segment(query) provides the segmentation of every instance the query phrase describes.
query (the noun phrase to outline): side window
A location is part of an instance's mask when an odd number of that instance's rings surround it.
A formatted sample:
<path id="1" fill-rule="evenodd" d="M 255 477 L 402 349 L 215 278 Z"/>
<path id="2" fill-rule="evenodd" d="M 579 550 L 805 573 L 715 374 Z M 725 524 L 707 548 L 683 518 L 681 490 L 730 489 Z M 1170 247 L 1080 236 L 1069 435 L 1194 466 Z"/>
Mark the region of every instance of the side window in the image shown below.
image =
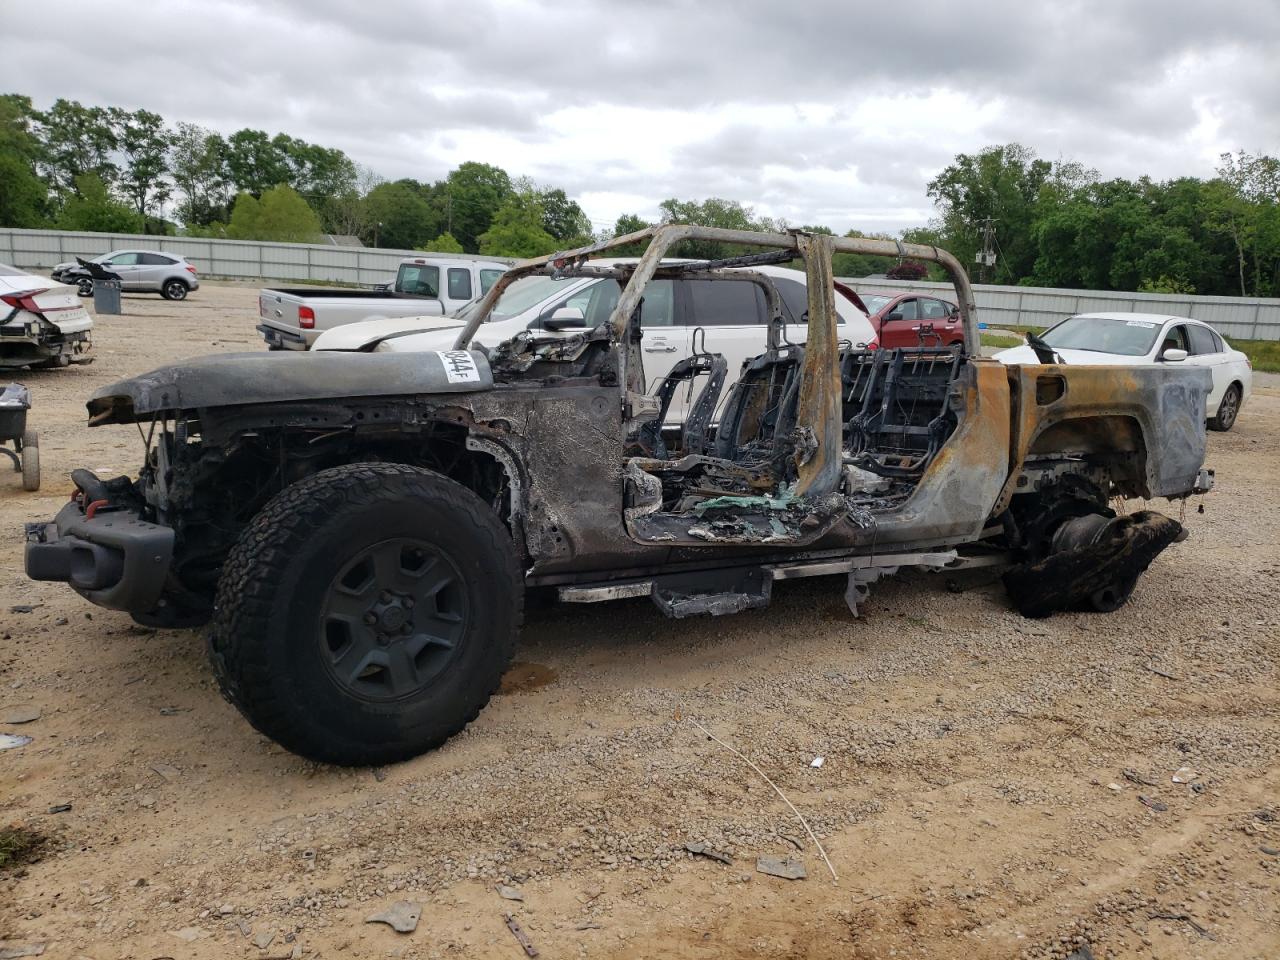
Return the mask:
<path id="1" fill-rule="evenodd" d="M 555 310 L 563 308 L 575 308 L 582 313 L 586 328 L 591 329 L 608 320 L 621 292 L 618 283 L 614 280 L 602 280 L 585 285 L 566 298 L 543 311 L 542 315 L 531 324 L 531 328 L 542 328 L 544 319 L 548 318 Z"/>
<path id="2" fill-rule="evenodd" d="M 588 287 L 590 298 L 584 310 L 584 316 L 588 328 L 593 329 L 603 323 L 607 322 L 620 297 L 621 289 L 615 280 L 606 280 Z"/>
<path id="3" fill-rule="evenodd" d="M 927 320 L 944 320 L 948 317 L 950 312 L 947 304 L 935 299 L 927 298 L 918 301 L 921 306 L 921 314 L 920 319 Z"/>
<path id="4" fill-rule="evenodd" d="M 674 326 L 675 321 L 674 298 L 674 281 L 666 279 L 652 281 L 645 287 L 641 313 L 641 328 Z"/>
<path id="5" fill-rule="evenodd" d="M 1215 344 L 1213 333 L 1207 327 L 1191 324 L 1186 326 L 1192 348 L 1190 352 L 1194 355 L 1206 355 L 1221 352 L 1219 347 Z"/>
<path id="6" fill-rule="evenodd" d="M 122 253 L 110 258 L 107 262 L 115 266 L 136 265 L 139 261 L 139 254 L 135 252 Z"/>
<path id="7" fill-rule="evenodd" d="M 481 296 L 486 294 L 492 287 L 503 271 L 491 269 L 481 269 L 479 272 Z"/>
<path id="8" fill-rule="evenodd" d="M 154 253 L 142 253 L 138 255 L 140 264 L 145 265 L 173 265 L 176 261 L 168 257 Z"/>
<path id="9" fill-rule="evenodd" d="M 1223 340 L 1219 334 L 1215 331 L 1211 331 L 1215 345 L 1216 351 L 1220 353 L 1225 352 L 1226 348 Z"/>
<path id="10" fill-rule="evenodd" d="M 764 323 L 764 297 L 757 284 L 746 281 L 687 280 L 691 315 L 685 318 L 686 326 L 746 326 Z"/>
<path id="11" fill-rule="evenodd" d="M 1165 329 L 1164 338 L 1158 353 L 1162 355 L 1167 349 L 1180 349 L 1191 353 L 1185 326 L 1181 325 L 1176 325 Z"/>
<path id="12" fill-rule="evenodd" d="M 439 269 L 434 266 L 411 264 L 404 264 L 400 268 L 395 287 L 398 292 L 427 297 L 439 297 Z"/>
<path id="13" fill-rule="evenodd" d="M 783 312 L 788 324 L 801 324 L 808 309 L 807 289 L 805 285 L 793 280 L 774 277 L 774 284 L 783 302 Z"/>
<path id="14" fill-rule="evenodd" d="M 586 317 L 595 289 L 602 284 L 592 284 L 575 293 L 559 306 L 563 307 L 578 308 Z"/>
<path id="15" fill-rule="evenodd" d="M 449 268 L 447 272 L 448 288 L 448 298 L 458 300 L 470 300 L 472 296 L 472 283 L 469 269 L 463 268 Z"/>
<path id="16" fill-rule="evenodd" d="M 902 301 L 892 308 L 888 316 L 897 316 L 904 321 L 915 321 L 919 319 L 918 304 L 916 298 L 911 298 Z"/>

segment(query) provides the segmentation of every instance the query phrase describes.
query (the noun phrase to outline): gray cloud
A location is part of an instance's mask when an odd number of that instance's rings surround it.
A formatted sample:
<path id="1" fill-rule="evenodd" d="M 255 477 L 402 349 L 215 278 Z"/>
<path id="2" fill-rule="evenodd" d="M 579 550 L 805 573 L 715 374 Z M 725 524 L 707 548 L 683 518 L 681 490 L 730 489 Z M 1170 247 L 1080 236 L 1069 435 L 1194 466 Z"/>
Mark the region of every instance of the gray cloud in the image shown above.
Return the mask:
<path id="1" fill-rule="evenodd" d="M 685 0 L 603 5 L 593 0 L 519 3 L 393 0 L 356 7 L 343 0 L 191 1 L 129 5 L 128 16 L 106 16 L 90 5 L 25 4 L 6 13 L 8 85 L 46 105 L 58 96 L 149 110 L 225 130 L 251 125 L 336 146 L 388 177 L 438 178 L 461 159 L 481 159 L 581 195 L 642 198 L 648 214 L 665 197 L 728 196 L 794 222 L 829 222 L 834 227 L 919 223 L 930 213 L 924 184 L 958 152 L 1016 139 L 1047 157 L 1078 159 L 1108 176 L 1210 175 L 1218 153 L 1238 149 L 1280 151 L 1280 5 L 1271 0 L 1062 0 L 1051 5 L 999 0 L 977 5 L 921 0 L 909 6 L 818 0 L 791 6 L 756 0 L 729 5 Z M 588 209 L 596 221 L 611 221 L 621 209 Z M 67 23 L 92 22 L 93 43 Z"/>

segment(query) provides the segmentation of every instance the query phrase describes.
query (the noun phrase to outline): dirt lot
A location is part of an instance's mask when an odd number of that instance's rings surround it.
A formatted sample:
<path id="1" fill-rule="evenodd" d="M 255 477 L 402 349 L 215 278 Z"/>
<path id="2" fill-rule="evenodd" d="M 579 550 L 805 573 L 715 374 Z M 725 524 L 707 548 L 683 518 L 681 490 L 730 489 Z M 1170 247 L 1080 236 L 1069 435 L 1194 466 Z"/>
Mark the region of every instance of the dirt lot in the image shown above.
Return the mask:
<path id="1" fill-rule="evenodd" d="M 0 730 L 35 738 L 27 747 L 0 751 L 0 820 L 48 837 L 32 863 L 0 870 L 0 941 L 47 945 L 47 958 L 523 957 L 503 915 L 510 912 L 544 958 L 591 957 L 1273 958 L 1280 955 L 1280 552 L 1280 391 L 1267 387 L 1246 407 L 1234 432 L 1209 442 L 1220 489 L 1186 508 L 1192 538 L 1161 557 L 1120 612 L 1026 621 L 1009 611 L 990 574 L 970 573 L 953 593 L 942 576 L 916 575 L 877 585 L 861 619 L 846 613 L 839 579 L 781 583 L 770 610 L 717 620 L 668 622 L 645 600 L 533 614 L 504 690 L 465 734 L 433 754 L 384 770 L 341 770 L 304 762 L 259 737 L 214 690 L 198 632 L 155 632 L 83 602 L 63 586 L 28 583 L 21 570 L 21 522 L 49 517 L 66 497 L 71 467 L 132 473 L 142 448 L 135 430 L 85 430 L 83 401 L 92 388 L 185 355 L 256 348 L 254 287 L 208 284 L 184 304 L 128 296 L 125 316 L 101 320 L 93 366 L 30 374 L 46 478 L 40 494 L 22 494 L 17 474 L 0 474 L 0 720 L 32 707 L 39 719 Z M 694 720 L 752 757 L 810 820 L 840 877 L 834 883 L 813 843 L 777 795 L 739 759 L 698 732 Z M 423 904 L 417 931 L 406 935 L 364 919 L 401 899 Z M 755 872 L 757 855 L 803 858 L 808 879 L 789 881 Z M 683 852 L 694 841 L 731 855 L 731 865 Z M 497 884 L 518 888 L 522 901 L 501 898 Z"/>

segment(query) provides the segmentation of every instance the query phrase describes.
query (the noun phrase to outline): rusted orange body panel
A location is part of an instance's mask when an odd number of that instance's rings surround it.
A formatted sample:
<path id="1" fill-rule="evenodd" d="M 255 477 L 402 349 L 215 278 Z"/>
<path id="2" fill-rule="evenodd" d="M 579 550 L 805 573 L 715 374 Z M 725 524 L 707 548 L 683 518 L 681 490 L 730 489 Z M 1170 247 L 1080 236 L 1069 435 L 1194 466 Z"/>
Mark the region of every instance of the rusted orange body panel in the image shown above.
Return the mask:
<path id="1" fill-rule="evenodd" d="M 1188 370 L 1153 366 L 1076 366 L 1031 364 L 1006 366 L 1011 392 L 1009 478 L 993 510 L 1002 511 L 1019 488 L 1028 457 L 1051 454 L 1062 457 L 1088 457 L 1106 453 L 1113 464 L 1111 479 L 1123 496 L 1148 498 L 1184 494 L 1192 488 L 1205 457 L 1206 440 L 1202 413 L 1211 377 L 1207 369 L 1202 377 L 1188 376 Z"/>

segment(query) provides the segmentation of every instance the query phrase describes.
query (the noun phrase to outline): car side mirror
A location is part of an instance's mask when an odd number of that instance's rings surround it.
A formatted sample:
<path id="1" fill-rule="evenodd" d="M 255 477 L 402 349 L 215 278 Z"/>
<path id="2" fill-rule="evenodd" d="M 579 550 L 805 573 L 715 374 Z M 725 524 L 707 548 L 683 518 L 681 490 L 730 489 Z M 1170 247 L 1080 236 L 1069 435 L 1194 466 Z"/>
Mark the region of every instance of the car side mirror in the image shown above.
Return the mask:
<path id="1" fill-rule="evenodd" d="M 1188 351 L 1177 348 L 1170 348 L 1162 352 L 1161 360 L 1168 362 L 1178 362 L 1186 360 L 1188 356 Z"/>
<path id="2" fill-rule="evenodd" d="M 577 307 L 562 306 L 558 308 L 548 317 L 544 319 L 543 323 L 546 329 L 557 331 L 570 328 L 580 328 L 586 326 L 585 316 L 582 310 Z"/>
<path id="3" fill-rule="evenodd" d="M 895 311 L 887 315 L 883 318 L 883 322 L 895 322 L 903 320 L 903 313 Z"/>

